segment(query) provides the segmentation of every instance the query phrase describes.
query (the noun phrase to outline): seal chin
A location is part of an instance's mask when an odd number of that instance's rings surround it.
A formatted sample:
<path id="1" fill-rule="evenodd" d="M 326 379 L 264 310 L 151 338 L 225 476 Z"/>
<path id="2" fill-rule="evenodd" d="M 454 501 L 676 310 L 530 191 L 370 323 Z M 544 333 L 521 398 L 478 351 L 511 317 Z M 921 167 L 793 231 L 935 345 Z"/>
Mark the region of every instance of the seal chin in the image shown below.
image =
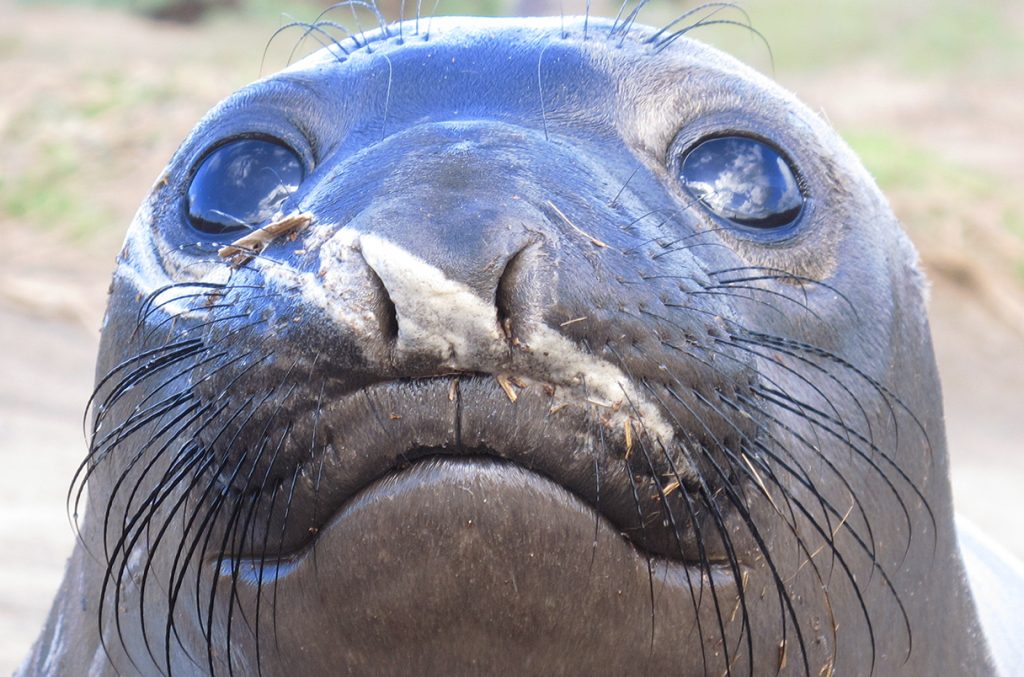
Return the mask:
<path id="1" fill-rule="evenodd" d="M 460 666 L 508 665 L 518 647 L 529 647 L 537 668 L 563 665 L 565 646 L 587 647 L 574 653 L 596 663 L 583 672 L 601 671 L 597 656 L 627 666 L 655 655 L 670 662 L 698 649 L 683 641 L 703 613 L 712 614 L 712 585 L 720 603 L 736 603 L 735 577 L 731 571 L 696 567 L 646 554 L 621 536 L 617 528 L 588 504 L 557 483 L 512 463 L 481 457 L 434 457 L 420 460 L 371 484 L 344 505 L 304 550 L 284 559 L 247 560 L 221 569 L 220 584 L 254 606 L 258 595 L 276 595 L 275 632 L 286 635 L 317 629 L 317 644 L 326 654 L 315 659 L 349 665 L 372 665 L 385 671 L 429 665 L 429 671 Z M 321 601 L 313 608 L 292 603 L 312 595 Z M 424 586 L 421 567 L 440 573 Z M 321 635 L 327 629 L 337 641 Z"/>

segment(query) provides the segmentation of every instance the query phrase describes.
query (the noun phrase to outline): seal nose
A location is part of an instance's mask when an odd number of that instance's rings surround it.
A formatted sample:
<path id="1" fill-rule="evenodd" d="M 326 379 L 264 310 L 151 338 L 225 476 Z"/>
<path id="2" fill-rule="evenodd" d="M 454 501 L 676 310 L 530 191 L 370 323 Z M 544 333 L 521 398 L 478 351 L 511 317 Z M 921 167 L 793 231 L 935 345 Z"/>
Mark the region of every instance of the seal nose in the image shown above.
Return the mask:
<path id="1" fill-rule="evenodd" d="M 530 208 L 514 204 L 476 204 L 456 193 L 442 204 L 436 195 L 431 199 L 430 210 L 441 209 L 442 217 L 429 217 L 419 221 L 417 229 L 410 228 L 408 214 L 401 219 L 387 209 L 375 214 L 372 225 L 359 236 L 358 246 L 376 287 L 376 313 L 396 364 L 429 372 L 444 369 L 490 371 L 508 358 L 510 336 L 536 319 L 543 294 L 537 275 L 544 263 L 544 233 L 538 229 L 528 230 L 523 224 L 538 222 L 539 216 Z"/>
<path id="2" fill-rule="evenodd" d="M 372 312 L 377 316 L 385 346 L 396 368 L 409 369 L 411 360 L 422 362 L 415 371 L 436 372 L 438 368 L 491 371 L 508 352 L 513 331 L 537 319 L 546 292 L 538 281 L 539 270 L 550 267 L 550 245 L 555 238 L 543 213 L 522 196 L 522 183 L 512 165 L 514 149 L 523 145 L 518 133 L 486 121 L 427 126 L 390 140 L 374 151 L 383 155 L 373 176 L 355 177 L 348 173 L 323 183 L 326 190 L 372 194 L 346 222 L 346 232 L 355 233 L 355 244 L 366 266 L 373 297 Z"/>
<path id="3" fill-rule="evenodd" d="M 502 255 L 477 256 L 475 260 L 460 260 L 456 267 L 438 265 L 378 234 L 372 233 L 359 237 L 360 251 L 376 283 L 380 300 L 377 305 L 385 340 L 392 341 L 394 358 L 400 362 L 427 360 L 445 368 L 465 370 L 491 370 L 507 356 L 511 337 L 535 316 L 537 303 L 536 270 L 541 248 L 526 237 L 507 241 Z"/>

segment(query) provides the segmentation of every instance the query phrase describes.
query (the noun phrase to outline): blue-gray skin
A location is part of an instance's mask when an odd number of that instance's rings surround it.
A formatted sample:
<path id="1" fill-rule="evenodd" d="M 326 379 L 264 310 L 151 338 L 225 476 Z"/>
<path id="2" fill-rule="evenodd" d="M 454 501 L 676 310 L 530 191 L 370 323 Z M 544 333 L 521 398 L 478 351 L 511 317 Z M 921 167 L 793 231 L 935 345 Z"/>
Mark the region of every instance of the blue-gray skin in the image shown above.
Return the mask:
<path id="1" fill-rule="evenodd" d="M 92 449 L 70 498 L 82 532 L 49 620 L 22 674 L 332 675 L 343 674 L 993 675 L 956 544 L 940 398 L 915 253 L 867 172 L 829 127 L 773 83 L 709 47 L 620 21 L 451 19 L 411 22 L 344 41 L 234 95 L 208 115 L 183 144 L 137 215 L 115 273 L 97 370 Z M 188 215 L 221 199 L 196 173 L 225 144 L 240 138 L 271 140 L 298 159 L 276 167 L 279 195 L 256 207 L 248 230 L 219 234 Z M 712 189 L 681 168 L 700 142 L 725 136 L 766 157 L 787 189 L 765 200 L 740 151 Z M 795 204 L 779 224 L 758 216 Z"/>

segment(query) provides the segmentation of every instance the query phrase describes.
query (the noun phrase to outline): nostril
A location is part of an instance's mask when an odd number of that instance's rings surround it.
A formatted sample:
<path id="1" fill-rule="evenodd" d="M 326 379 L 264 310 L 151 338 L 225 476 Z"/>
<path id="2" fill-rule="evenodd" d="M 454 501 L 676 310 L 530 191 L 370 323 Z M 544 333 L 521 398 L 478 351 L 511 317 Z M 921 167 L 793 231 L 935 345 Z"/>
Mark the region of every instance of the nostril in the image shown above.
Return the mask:
<path id="1" fill-rule="evenodd" d="M 386 341 L 394 342 L 398 339 L 399 327 L 397 309 L 383 281 L 368 262 L 366 267 L 370 279 L 370 283 L 376 293 L 374 295 L 374 311 L 379 323 L 382 338 Z"/>
<path id="2" fill-rule="evenodd" d="M 495 292 L 495 303 L 499 325 L 510 342 L 517 333 L 517 326 L 524 318 L 520 316 L 526 302 L 524 295 L 526 291 L 525 275 L 529 267 L 526 253 L 530 247 L 524 247 L 509 259 L 498 281 Z"/>

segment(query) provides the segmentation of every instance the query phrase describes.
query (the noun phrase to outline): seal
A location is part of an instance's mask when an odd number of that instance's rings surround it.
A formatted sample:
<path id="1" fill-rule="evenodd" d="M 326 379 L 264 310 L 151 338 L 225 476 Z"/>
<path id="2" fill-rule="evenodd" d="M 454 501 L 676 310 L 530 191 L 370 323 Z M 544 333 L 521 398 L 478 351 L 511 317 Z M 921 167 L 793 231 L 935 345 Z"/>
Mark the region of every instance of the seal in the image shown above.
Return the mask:
<path id="1" fill-rule="evenodd" d="M 406 22 L 339 41 L 220 103 L 189 135 L 139 211 L 117 262 L 98 360 L 90 449 L 69 499 L 81 535 L 45 629 L 21 674 L 618 674 L 989 675 L 993 671 L 956 544 L 940 398 L 915 253 L 868 173 L 829 127 L 770 80 L 686 36 L 687 26 L 648 29 L 626 20 L 441 18 Z"/>

